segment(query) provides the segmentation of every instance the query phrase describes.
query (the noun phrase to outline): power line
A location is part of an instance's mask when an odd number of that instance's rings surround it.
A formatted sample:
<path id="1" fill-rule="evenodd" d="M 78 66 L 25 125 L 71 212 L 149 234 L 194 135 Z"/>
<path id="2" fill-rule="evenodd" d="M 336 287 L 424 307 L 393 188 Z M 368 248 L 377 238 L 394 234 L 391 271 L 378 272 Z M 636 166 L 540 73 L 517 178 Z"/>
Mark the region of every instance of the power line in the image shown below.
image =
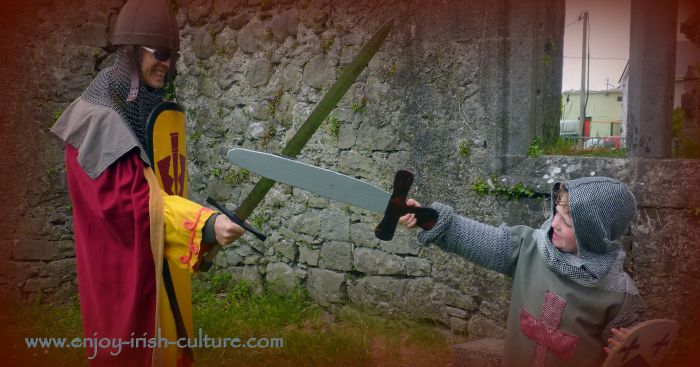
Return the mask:
<path id="1" fill-rule="evenodd" d="M 594 59 L 613 60 L 621 60 L 626 61 L 629 59 L 627 58 L 607 57 L 587 57 L 587 59 Z M 563 56 L 563 58 L 577 59 L 581 59 L 583 57 L 579 56 Z"/>
<path id="2" fill-rule="evenodd" d="M 581 19 L 577 18 L 577 19 L 567 24 L 565 24 L 565 27 L 569 27 L 568 26 L 572 25 L 581 21 Z"/>

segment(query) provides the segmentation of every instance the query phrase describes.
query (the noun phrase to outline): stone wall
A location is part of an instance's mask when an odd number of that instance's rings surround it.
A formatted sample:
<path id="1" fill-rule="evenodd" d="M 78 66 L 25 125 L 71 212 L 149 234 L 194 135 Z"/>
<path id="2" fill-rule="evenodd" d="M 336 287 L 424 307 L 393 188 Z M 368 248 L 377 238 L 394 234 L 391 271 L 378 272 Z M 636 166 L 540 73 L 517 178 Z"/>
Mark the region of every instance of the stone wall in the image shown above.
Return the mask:
<path id="1" fill-rule="evenodd" d="M 110 17 L 120 9 L 123 1 L 70 1 L 32 0 L 3 4 L 0 26 L 0 52 L 2 63 L 0 78 L 3 84 L 0 95 L 2 106 L 0 145 L 0 166 L 3 183 L 2 207 L 8 209 L 6 219 L 0 222 L 0 248 L 7 258 L 1 265 L 0 290 L 6 300 L 45 298 L 49 295 L 58 300 L 67 300 L 76 296 L 76 278 L 72 236 L 71 207 L 66 188 L 62 146 L 48 130 L 67 105 L 81 93 L 94 77 L 100 64 L 109 54 L 106 34 Z"/>
<path id="2" fill-rule="evenodd" d="M 183 52 L 178 64 L 177 96 L 186 107 L 189 122 L 191 189 L 194 199 L 203 200 L 208 194 L 232 207 L 241 202 L 258 178 L 244 175 L 225 160 L 225 151 L 237 146 L 278 153 L 339 74 L 378 27 L 392 17 L 397 23 L 378 53 L 327 121 L 302 151 L 301 160 L 343 172 L 389 189 L 396 169 L 407 168 L 417 173 L 414 195 L 420 199 L 445 199 L 456 196 L 473 201 L 475 194 L 463 190 L 471 179 L 496 172 L 504 162 L 493 157 L 524 153 L 534 135 L 542 135 L 543 121 L 557 121 L 558 101 L 553 97 L 559 90 L 561 29 L 555 30 L 564 10 L 547 2 L 515 5 L 499 1 L 448 3 L 425 1 L 403 2 L 276 2 L 270 5 L 197 1 L 181 5 L 178 19 L 182 26 Z M 391 242 L 376 241 L 372 231 L 381 216 L 278 184 L 250 218 L 272 236 L 264 244 L 249 236 L 217 258 L 218 271 L 226 271 L 262 290 L 264 285 L 281 292 L 289 291 L 298 283 L 304 285 L 321 305 L 332 307 L 350 302 L 390 313 L 400 312 L 419 318 L 437 320 L 457 331 L 500 336 L 508 297 L 508 281 L 436 250 L 421 248 L 412 234 L 400 231 Z M 468 213 L 482 220 L 497 220 L 500 210 L 492 204 Z M 522 19 L 555 19 L 546 28 Z"/>
<path id="3" fill-rule="evenodd" d="M 451 2 L 421 0 L 334 2 L 328 0 L 175 1 L 182 42 L 176 85 L 177 96 L 188 116 L 190 187 L 192 199 L 202 202 L 209 195 L 235 209 L 259 178 L 231 166 L 224 157 L 228 148 L 243 147 L 278 153 L 371 34 L 391 17 L 396 24 L 379 52 L 302 152 L 300 160 L 355 176 L 389 190 L 396 169 L 410 169 L 417 175 L 411 194 L 421 202 L 441 201 L 453 205 L 459 212 L 485 223 L 538 226 L 547 215 L 547 201 L 535 198 L 512 200 L 491 195 L 480 196 L 471 188 L 474 182 L 495 177 L 495 183 L 511 186 L 519 182 L 539 193 L 547 193 L 553 180 L 605 174 L 629 182 L 640 202 L 640 212 L 624 242 L 629 253 L 627 265 L 648 303 L 650 316 L 679 319 L 685 339 L 677 350 L 687 350 L 697 311 L 698 274 L 696 244 L 698 217 L 698 165 L 697 161 L 635 160 L 555 157 L 527 158 L 525 152 L 535 136 L 557 135 L 564 5 L 560 1 L 514 2 L 498 0 Z M 509 279 L 432 247 L 421 247 L 410 232 L 400 229 L 393 241 L 380 242 L 372 235 L 381 215 L 324 199 L 286 185 L 276 185 L 250 219 L 271 237 L 263 243 L 248 235 L 218 256 L 213 272 L 228 272 L 260 291 L 265 287 L 284 294 L 300 283 L 318 303 L 331 309 L 350 303 L 382 312 L 434 320 L 471 337 L 503 337 L 509 297 Z M 2 50 L 21 73 L 2 73 L 10 83 L 8 131 L 2 168 L 12 188 L 7 204 L 19 214 L 2 224 L 2 249 L 12 257 L 3 265 L 2 291 L 14 299 L 38 298 L 64 300 L 76 294 L 70 211 L 63 169 L 62 145 L 47 132 L 52 120 L 84 89 L 99 69 L 111 64 L 113 50 L 107 43 L 108 26 L 124 2 L 120 0 L 41 1 L 15 6 L 16 20 L 3 30 Z"/>

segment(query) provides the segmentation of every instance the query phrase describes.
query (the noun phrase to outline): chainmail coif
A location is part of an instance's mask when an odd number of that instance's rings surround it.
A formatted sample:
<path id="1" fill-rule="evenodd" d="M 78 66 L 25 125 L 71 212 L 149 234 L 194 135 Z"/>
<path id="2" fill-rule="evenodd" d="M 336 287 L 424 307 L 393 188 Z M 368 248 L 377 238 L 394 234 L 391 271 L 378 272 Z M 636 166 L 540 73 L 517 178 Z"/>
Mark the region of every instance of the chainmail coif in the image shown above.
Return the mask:
<path id="1" fill-rule="evenodd" d="M 150 113 L 156 105 L 163 101 L 165 93 L 164 89 L 156 89 L 140 84 L 137 98 L 131 102 L 127 102 L 130 86 L 130 63 L 126 48 L 131 46 L 119 46 L 114 65 L 101 71 L 83 93 L 82 98 L 89 102 L 113 109 L 122 116 L 131 130 L 137 138 L 142 147 L 146 147 L 146 124 Z M 142 52 L 141 47 L 136 47 L 136 62 L 140 64 Z"/>
<path id="2" fill-rule="evenodd" d="M 603 177 L 585 177 L 578 179 L 567 181 L 569 211 L 572 218 L 578 247 L 578 256 L 562 252 L 556 249 L 551 241 L 551 223 L 556 210 L 554 187 L 552 198 L 552 214 L 536 234 L 538 247 L 550 269 L 568 277 L 579 284 L 634 294 L 639 294 L 633 282 L 623 270 L 625 254 L 618 239 L 628 227 L 637 210 L 636 200 L 630 189 L 624 184 L 611 178 Z"/>

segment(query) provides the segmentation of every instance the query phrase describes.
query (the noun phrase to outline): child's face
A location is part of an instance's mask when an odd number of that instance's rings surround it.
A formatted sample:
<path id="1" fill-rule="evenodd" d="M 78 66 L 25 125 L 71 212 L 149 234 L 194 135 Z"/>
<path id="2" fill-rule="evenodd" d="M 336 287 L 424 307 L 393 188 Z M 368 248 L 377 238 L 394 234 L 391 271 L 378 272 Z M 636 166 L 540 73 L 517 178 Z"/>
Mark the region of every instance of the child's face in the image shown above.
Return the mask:
<path id="1" fill-rule="evenodd" d="M 577 255 L 578 252 L 575 233 L 572 219 L 570 215 L 568 204 L 568 193 L 562 192 L 557 200 L 556 213 L 552 221 L 552 242 L 556 248 L 563 252 Z"/>

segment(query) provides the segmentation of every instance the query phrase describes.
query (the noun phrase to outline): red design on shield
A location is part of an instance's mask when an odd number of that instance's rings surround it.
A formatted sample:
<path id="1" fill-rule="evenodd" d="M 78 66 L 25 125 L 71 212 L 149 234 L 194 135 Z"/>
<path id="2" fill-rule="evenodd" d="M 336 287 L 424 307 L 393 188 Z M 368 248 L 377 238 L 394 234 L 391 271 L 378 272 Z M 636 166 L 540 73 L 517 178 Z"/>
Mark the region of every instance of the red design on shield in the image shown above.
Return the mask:
<path id="1" fill-rule="evenodd" d="M 551 291 L 547 290 L 545 294 L 545 299 L 542 308 L 541 315 L 539 320 L 524 308 L 520 312 L 520 322 L 521 330 L 526 337 L 533 340 L 536 344 L 535 356 L 532 365 L 536 367 L 544 367 L 546 364 L 546 360 L 548 352 L 562 360 L 567 360 L 571 358 L 576 348 L 579 337 L 577 336 L 565 333 L 558 330 L 566 301 Z"/>
<path id="2" fill-rule="evenodd" d="M 171 155 L 157 162 L 158 167 L 163 185 L 163 190 L 168 194 L 173 195 L 184 196 L 184 184 L 186 168 L 186 158 L 182 155 L 179 154 L 179 146 L 178 142 L 179 134 L 176 132 L 170 134 L 171 140 Z M 170 167 L 172 167 L 172 177 L 170 174 Z"/>

